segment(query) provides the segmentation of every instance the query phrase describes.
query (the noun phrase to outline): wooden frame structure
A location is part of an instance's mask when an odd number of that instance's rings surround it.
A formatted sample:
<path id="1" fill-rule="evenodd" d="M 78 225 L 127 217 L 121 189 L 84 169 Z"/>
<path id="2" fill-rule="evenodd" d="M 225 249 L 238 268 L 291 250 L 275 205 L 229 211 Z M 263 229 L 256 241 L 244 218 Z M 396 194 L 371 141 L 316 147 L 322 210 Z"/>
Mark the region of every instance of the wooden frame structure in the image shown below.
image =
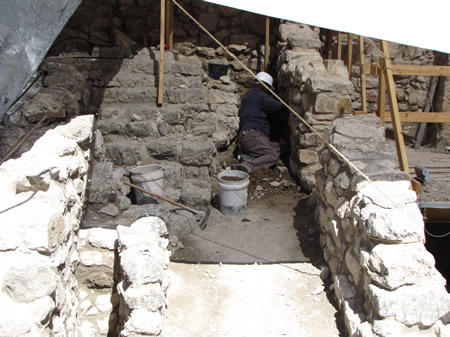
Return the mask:
<path id="1" fill-rule="evenodd" d="M 393 127 L 400 169 L 409 174 L 409 170 L 401 123 L 406 122 L 435 123 L 450 123 L 450 112 L 399 112 L 395 86 L 393 75 L 408 75 L 439 76 L 450 76 L 450 66 L 431 66 L 409 65 L 395 65 L 391 63 L 389 52 L 388 43 L 384 40 L 379 41 L 379 47 L 382 55 L 378 64 L 364 64 L 364 42 L 363 37 L 359 36 L 360 80 L 361 78 L 361 104 L 363 111 L 358 111 L 354 114 L 363 114 L 368 113 L 367 106 L 366 79 L 366 75 L 378 75 L 379 82 L 378 89 L 378 109 L 377 114 L 381 119 L 384 126 L 384 122 L 391 122 Z M 385 110 L 386 93 L 387 95 L 390 111 Z"/>

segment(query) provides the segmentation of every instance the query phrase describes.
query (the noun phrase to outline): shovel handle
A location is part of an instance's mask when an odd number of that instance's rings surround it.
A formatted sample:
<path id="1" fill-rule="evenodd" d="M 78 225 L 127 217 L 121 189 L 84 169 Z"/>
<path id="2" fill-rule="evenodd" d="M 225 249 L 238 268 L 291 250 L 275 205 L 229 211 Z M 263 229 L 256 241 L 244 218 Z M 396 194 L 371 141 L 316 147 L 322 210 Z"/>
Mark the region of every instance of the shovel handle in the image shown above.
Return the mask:
<path id="1" fill-rule="evenodd" d="M 189 207 L 172 200 L 160 195 L 145 189 L 139 186 L 124 180 L 120 180 L 123 184 L 127 185 L 145 193 L 162 200 L 167 202 L 171 204 L 190 211 L 194 213 L 195 214 L 202 215 L 202 217 L 205 213 L 201 211 L 193 209 Z"/>

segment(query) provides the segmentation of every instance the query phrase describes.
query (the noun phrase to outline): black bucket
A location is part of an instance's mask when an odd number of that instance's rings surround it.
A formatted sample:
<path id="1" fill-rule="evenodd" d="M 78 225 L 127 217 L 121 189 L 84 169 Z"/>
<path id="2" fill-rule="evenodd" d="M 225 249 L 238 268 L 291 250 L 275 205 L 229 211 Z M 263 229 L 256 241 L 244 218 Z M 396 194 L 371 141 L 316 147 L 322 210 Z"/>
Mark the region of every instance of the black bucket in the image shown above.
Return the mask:
<path id="1" fill-rule="evenodd" d="M 221 76 L 225 76 L 227 73 L 228 69 L 228 65 L 220 64 L 209 63 L 208 66 L 208 68 L 209 76 L 216 80 L 220 79 Z"/>

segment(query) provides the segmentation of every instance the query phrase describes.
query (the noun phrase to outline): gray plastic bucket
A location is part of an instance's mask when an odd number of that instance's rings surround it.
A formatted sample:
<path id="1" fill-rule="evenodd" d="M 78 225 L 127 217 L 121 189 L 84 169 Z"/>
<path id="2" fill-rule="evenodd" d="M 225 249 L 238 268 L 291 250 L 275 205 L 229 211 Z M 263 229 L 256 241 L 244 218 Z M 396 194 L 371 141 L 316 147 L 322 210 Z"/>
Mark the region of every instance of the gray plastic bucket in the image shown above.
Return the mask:
<path id="1" fill-rule="evenodd" d="M 245 213 L 247 209 L 247 202 L 249 181 L 249 177 L 247 173 L 239 170 L 228 170 L 218 174 L 220 205 L 220 211 L 226 215 L 241 215 Z"/>
<path id="2" fill-rule="evenodd" d="M 131 179 L 134 184 L 159 195 L 164 195 L 164 174 L 161 166 L 159 165 L 151 164 L 137 167 L 130 170 L 131 175 Z M 134 189 L 134 193 L 136 201 L 138 205 L 153 203 L 158 203 L 159 199 L 153 197 L 141 191 Z"/>

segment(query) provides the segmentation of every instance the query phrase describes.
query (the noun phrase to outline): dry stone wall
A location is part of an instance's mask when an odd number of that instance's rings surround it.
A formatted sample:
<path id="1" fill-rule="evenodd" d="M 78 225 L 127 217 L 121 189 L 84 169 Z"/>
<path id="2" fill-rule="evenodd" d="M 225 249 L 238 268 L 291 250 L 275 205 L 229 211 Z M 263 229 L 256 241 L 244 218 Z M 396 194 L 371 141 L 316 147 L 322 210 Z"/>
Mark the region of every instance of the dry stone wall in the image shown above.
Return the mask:
<path id="1" fill-rule="evenodd" d="M 319 154 L 323 168 L 316 173 L 316 186 L 318 199 L 317 218 L 322 232 L 320 242 L 332 275 L 334 290 L 350 336 L 447 336 L 449 332 L 450 297 L 445 288 L 446 281 L 434 266 L 434 258 L 424 247 L 424 227 L 423 218 L 417 205 L 415 192 L 410 189 L 409 177 L 405 173 L 395 170 L 395 146 L 384 139 L 384 128 L 377 116 L 368 115 L 355 117 L 346 117 L 335 121 L 330 131 L 329 142 L 359 169 L 372 180 L 372 184 L 367 181 L 331 149 L 325 148 Z"/>
<path id="2" fill-rule="evenodd" d="M 0 336 L 74 336 L 79 303 L 77 281 L 74 274 L 80 258 L 78 248 L 79 242 L 77 234 L 83 213 L 90 155 L 89 145 L 92 140 L 94 123 L 93 116 L 83 116 L 49 131 L 35 143 L 31 150 L 19 158 L 4 162 L 0 167 L 0 177 L 2 188 L 0 194 L 2 208 L 0 214 L 0 282 L 2 286 L 0 293 Z"/>
<path id="3" fill-rule="evenodd" d="M 277 83 L 280 94 L 295 111 L 320 134 L 325 135 L 335 119 L 352 113 L 351 94 L 353 90 L 353 85 L 348 79 L 348 73 L 342 61 L 332 60 L 323 60 L 319 52 L 321 45 L 319 34 L 319 29 L 300 24 L 285 22 L 279 26 L 280 34 Z M 313 191 L 315 182 L 315 172 L 321 167 L 317 155 L 317 151 L 322 143 L 320 138 L 298 118 L 291 114 L 289 120 L 291 152 L 290 169 L 299 178 L 302 188 L 306 191 Z"/>

